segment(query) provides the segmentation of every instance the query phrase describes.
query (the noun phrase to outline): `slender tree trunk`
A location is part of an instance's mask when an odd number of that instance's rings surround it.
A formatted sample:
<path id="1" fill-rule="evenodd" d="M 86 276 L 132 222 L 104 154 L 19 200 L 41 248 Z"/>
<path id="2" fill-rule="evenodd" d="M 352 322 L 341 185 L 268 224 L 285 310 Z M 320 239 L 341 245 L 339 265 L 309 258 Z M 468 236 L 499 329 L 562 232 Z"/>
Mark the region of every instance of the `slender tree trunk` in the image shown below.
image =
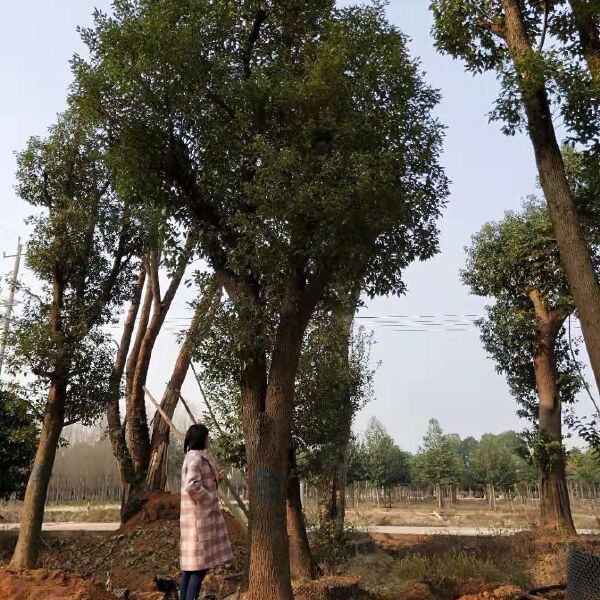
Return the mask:
<path id="1" fill-rule="evenodd" d="M 126 442 L 124 425 L 121 420 L 120 409 L 121 383 L 135 324 L 139 310 L 141 297 L 146 277 L 146 270 L 142 267 L 134 288 L 130 307 L 125 322 L 123 332 L 110 377 L 107 396 L 107 415 L 108 431 L 113 454 L 117 462 L 121 484 L 121 521 L 124 522 L 123 508 L 127 503 L 126 496 L 129 482 L 133 479 L 133 466 Z"/>
<path id="2" fill-rule="evenodd" d="M 141 311 L 136 308 L 136 319 L 138 310 L 139 312 L 139 320 L 133 345 L 130 350 L 128 348 L 129 355 L 126 362 L 125 374 L 126 378 L 125 396 L 126 398 L 130 396 L 133 384 L 133 379 L 141 346 L 146 333 L 152 309 L 153 298 L 152 287 L 147 275 L 145 275 L 146 284 L 146 288 L 143 301 L 141 307 Z M 147 264 L 145 268 L 145 274 L 149 267 L 149 260 L 147 260 Z"/>
<path id="3" fill-rule="evenodd" d="M 557 391 L 555 349 L 556 339 L 565 318 L 546 309 L 542 296 L 537 290 L 531 290 L 530 295 L 535 308 L 538 325 L 534 362 L 536 382 L 539 400 L 539 460 L 542 473 L 540 489 L 540 516 L 542 525 L 571 534 L 576 533 L 572 517 L 566 481 L 564 449 L 562 439 L 562 414 L 560 398 Z"/>
<path id="4" fill-rule="evenodd" d="M 289 452 L 289 473 L 287 483 L 287 502 L 286 506 L 287 518 L 287 525 L 289 540 L 290 568 L 292 579 L 313 579 L 316 575 L 316 570 L 310 547 L 306 530 L 300 490 L 300 482 L 297 469 L 295 451 L 291 446 Z"/>
<path id="5" fill-rule="evenodd" d="M 14 569 L 26 569 L 35 567 L 38 554 L 46 499 L 56 453 L 57 447 L 63 427 L 67 384 L 66 379 L 60 378 L 50 385 L 48 401 L 35 459 L 26 489 L 21 518 L 21 524 L 17 543 L 9 566 Z"/>
<path id="6" fill-rule="evenodd" d="M 152 252 L 149 264 L 149 277 L 153 300 L 153 311 L 140 346 L 130 391 L 126 399 L 128 425 L 126 433 L 127 444 L 133 465 L 134 475 L 129 487 L 126 505 L 122 509 L 123 518 L 127 520 L 139 510 L 139 496 L 145 490 L 150 458 L 150 437 L 147 418 L 144 389 L 154 346 L 183 277 L 193 251 L 194 245 L 192 236 L 188 234 L 188 239 L 164 297 L 161 297 L 159 278 L 159 252 Z"/>
<path id="7" fill-rule="evenodd" d="M 580 40 L 582 51 L 587 63 L 593 79 L 596 85 L 600 85 L 600 9 L 597 0 L 569 0 L 571 6 Z"/>
<path id="8" fill-rule="evenodd" d="M 203 317 L 206 321 L 202 329 L 206 331 L 219 304 L 221 292 L 215 280 L 214 284 L 209 287 L 203 297 L 197 304 L 192 321 L 178 355 L 172 374 L 161 401 L 161 407 L 171 420 L 179 400 L 179 395 L 191 363 L 191 346 L 197 338 L 200 331 Z M 154 421 L 151 438 L 151 456 L 149 465 L 147 483 L 148 489 L 155 490 L 164 490 L 166 481 L 166 463 L 170 438 L 170 428 L 163 418 L 156 417 Z"/>
<path id="9" fill-rule="evenodd" d="M 441 511 L 445 509 L 446 505 L 446 501 L 445 488 L 443 485 L 439 484 L 435 487 L 437 487 L 437 491 L 438 509 Z"/>
<path id="10" fill-rule="evenodd" d="M 507 44 L 516 69 L 520 73 L 521 92 L 527 115 L 529 134 L 533 146 L 541 184 L 549 207 L 549 211 L 567 280 L 581 321 L 583 336 L 597 384 L 600 390 L 600 285 L 591 258 L 591 253 L 578 220 L 576 203 L 567 179 L 564 163 L 554 129 L 549 101 L 544 82 L 539 83 L 538 74 L 529 74 L 527 70 L 533 51 L 525 29 L 520 0 L 501 0 L 505 10 L 505 24 Z"/>

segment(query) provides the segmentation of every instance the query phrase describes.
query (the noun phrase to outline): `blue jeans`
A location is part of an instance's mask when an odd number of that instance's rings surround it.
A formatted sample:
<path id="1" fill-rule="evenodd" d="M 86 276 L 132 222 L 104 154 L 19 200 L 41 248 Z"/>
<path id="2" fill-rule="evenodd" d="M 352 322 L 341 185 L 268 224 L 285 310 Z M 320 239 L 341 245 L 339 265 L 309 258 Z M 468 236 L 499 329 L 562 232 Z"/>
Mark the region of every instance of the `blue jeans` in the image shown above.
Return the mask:
<path id="1" fill-rule="evenodd" d="M 180 600 L 197 600 L 200 592 L 203 581 L 208 571 L 206 570 L 199 571 L 182 571 L 181 575 L 180 590 Z"/>

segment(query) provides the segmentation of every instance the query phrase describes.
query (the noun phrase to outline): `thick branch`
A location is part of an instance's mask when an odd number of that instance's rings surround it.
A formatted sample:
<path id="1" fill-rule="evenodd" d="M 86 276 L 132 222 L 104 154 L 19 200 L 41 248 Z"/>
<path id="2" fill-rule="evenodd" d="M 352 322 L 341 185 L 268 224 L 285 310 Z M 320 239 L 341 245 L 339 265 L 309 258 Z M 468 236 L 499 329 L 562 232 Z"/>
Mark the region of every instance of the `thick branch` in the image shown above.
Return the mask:
<path id="1" fill-rule="evenodd" d="M 254 47 L 260 36 L 260 30 L 267 18 L 268 14 L 263 8 L 257 12 L 254 21 L 253 26 L 246 44 L 243 55 L 244 76 L 248 79 L 252 76 L 251 66 L 252 54 Z"/>
<path id="2" fill-rule="evenodd" d="M 506 31 L 504 26 L 499 24 L 492 21 L 480 21 L 478 24 L 480 28 L 488 31 L 500 38 L 506 40 L 507 36 Z"/>

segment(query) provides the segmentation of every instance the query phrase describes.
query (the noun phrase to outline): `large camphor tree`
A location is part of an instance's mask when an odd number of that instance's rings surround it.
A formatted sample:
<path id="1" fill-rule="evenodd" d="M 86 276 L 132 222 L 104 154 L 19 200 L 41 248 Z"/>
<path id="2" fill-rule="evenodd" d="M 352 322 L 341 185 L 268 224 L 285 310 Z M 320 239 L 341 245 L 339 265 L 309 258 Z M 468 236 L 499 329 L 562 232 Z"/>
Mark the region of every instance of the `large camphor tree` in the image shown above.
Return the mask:
<path id="1" fill-rule="evenodd" d="M 506 376 L 511 392 L 520 405 L 519 414 L 533 421 L 532 447 L 541 473 L 541 520 L 543 525 L 571 533 L 575 533 L 565 478 L 565 463 L 562 430 L 564 404 L 572 403 L 581 385 L 581 380 L 569 349 L 564 327 L 565 322 L 576 310 L 560 260 L 559 252 L 546 207 L 531 199 L 520 213 L 507 212 L 502 222 L 486 224 L 474 237 L 468 252 L 468 263 L 461 276 L 474 294 L 495 298 L 495 304 L 487 309 L 488 316 L 479 323 L 484 347 L 496 363 L 498 371 Z M 598 256 L 594 255 L 594 263 L 598 265 Z"/>
<path id="2" fill-rule="evenodd" d="M 432 0 L 431 5 L 435 19 L 434 32 L 437 46 L 442 51 L 463 59 L 468 70 L 474 73 L 492 71 L 498 75 L 503 89 L 492 116 L 504 123 L 505 131 L 512 134 L 525 127 L 533 147 L 540 181 L 548 207 L 564 271 L 581 323 L 585 343 L 597 384 L 600 389 L 600 284 L 593 260 L 593 251 L 587 242 L 578 216 L 574 193 L 570 186 L 554 123 L 554 118 L 560 115 L 567 134 L 576 142 L 586 145 L 591 155 L 596 157 L 600 130 L 600 87 L 598 65 L 598 41 L 600 37 L 600 7 L 597 0 Z"/>
<path id="3" fill-rule="evenodd" d="M 336 10 L 333 0 L 318 0 L 308 3 L 297 0 L 184 3 L 173 0 L 117 0 L 112 17 L 97 13 L 94 27 L 83 34 L 91 59 L 72 61 L 77 79 L 72 101 L 115 133 L 113 160 L 122 177 L 142 193 L 147 190 L 171 215 L 194 226 L 204 258 L 219 276 L 234 307 L 237 325 L 234 343 L 240 366 L 241 409 L 247 458 L 251 515 L 248 599 L 292 599 L 286 526 L 286 488 L 295 381 L 305 329 L 320 301 L 359 281 L 368 295 L 403 293 L 402 271 L 412 260 L 429 258 L 438 250 L 436 221 L 447 194 L 447 181 L 439 164 L 443 128 L 431 114 L 440 96 L 425 84 L 418 64 L 409 57 L 404 36 L 386 20 L 382 6 Z"/>
<path id="4" fill-rule="evenodd" d="M 28 300 L 13 330 L 11 342 L 11 369 L 28 383 L 28 398 L 36 406 L 42 423 L 37 450 L 26 490 L 18 540 L 11 563 L 12 568 L 30 568 L 36 563 L 46 496 L 58 443 L 64 426 L 79 421 L 88 423 L 103 413 L 110 369 L 110 353 L 101 326 L 115 319 L 114 309 L 124 302 L 131 287 L 132 265 L 141 243 L 138 216 L 130 198 L 117 195 L 113 185 L 113 173 L 107 164 L 105 139 L 74 110 L 61 116 L 46 139 L 32 138 L 25 150 L 18 155 L 17 190 L 20 197 L 33 206 L 36 215 L 30 219 L 34 229 L 26 253 L 27 265 L 39 281 L 39 289 L 27 295 Z"/>

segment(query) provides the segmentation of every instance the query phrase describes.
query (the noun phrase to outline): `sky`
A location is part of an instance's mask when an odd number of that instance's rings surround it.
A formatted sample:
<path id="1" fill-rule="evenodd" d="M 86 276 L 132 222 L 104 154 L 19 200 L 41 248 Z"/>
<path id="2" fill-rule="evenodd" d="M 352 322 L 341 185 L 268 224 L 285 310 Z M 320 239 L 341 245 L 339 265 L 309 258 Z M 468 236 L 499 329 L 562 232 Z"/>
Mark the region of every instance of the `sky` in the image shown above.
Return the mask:
<path id="1" fill-rule="evenodd" d="M 430 33 L 432 22 L 426 0 L 391 0 L 388 8 L 389 18 L 409 37 L 411 54 L 420 59 L 428 84 L 441 90 L 443 98 L 436 112 L 447 128 L 442 162 L 452 183 L 448 206 L 440 222 L 440 254 L 427 262 L 413 265 L 404 273 L 409 292 L 402 298 L 378 298 L 360 310 L 358 323 L 374 330 L 376 342 L 371 357 L 376 370 L 375 399 L 357 416 L 355 430 L 362 431 L 372 416 L 377 416 L 400 446 L 413 452 L 418 448 L 429 418 L 436 417 L 445 431 L 466 436 L 524 428 L 515 415 L 516 406 L 505 383 L 483 351 L 476 327 L 461 325 L 483 312 L 484 300 L 471 296 L 458 279 L 465 260 L 464 247 L 484 222 L 500 219 L 506 210 L 518 208 L 523 198 L 537 191 L 533 152 L 525 136 L 505 137 L 496 123 L 489 123 L 488 116 L 499 89 L 494 76 L 472 76 L 464 72 L 462 63 L 436 53 Z M 26 239 L 27 229 L 23 222 L 31 209 L 14 195 L 15 150 L 22 149 L 31 135 L 43 135 L 65 105 L 66 91 L 71 78 L 68 62 L 73 53 L 84 51 L 75 27 L 89 25 L 94 7 L 109 10 L 109 0 L 12 0 L 5 3 L 0 29 L 0 172 L 0 252 L 14 253 L 19 235 Z M 189 315 L 190 291 L 180 290 L 154 353 L 147 387 L 159 398 L 169 377 L 177 352 L 177 324 Z M 198 411 L 201 405 L 194 382 L 188 377 L 182 393 Z M 379 320 L 362 317 L 401 315 L 403 326 L 392 328 L 379 325 Z M 12 270 L 12 258 L 0 260 L 0 276 Z M 419 325 L 419 321 L 433 321 L 442 325 Z M 25 281 L 30 276 L 25 269 L 20 272 Z"/>

